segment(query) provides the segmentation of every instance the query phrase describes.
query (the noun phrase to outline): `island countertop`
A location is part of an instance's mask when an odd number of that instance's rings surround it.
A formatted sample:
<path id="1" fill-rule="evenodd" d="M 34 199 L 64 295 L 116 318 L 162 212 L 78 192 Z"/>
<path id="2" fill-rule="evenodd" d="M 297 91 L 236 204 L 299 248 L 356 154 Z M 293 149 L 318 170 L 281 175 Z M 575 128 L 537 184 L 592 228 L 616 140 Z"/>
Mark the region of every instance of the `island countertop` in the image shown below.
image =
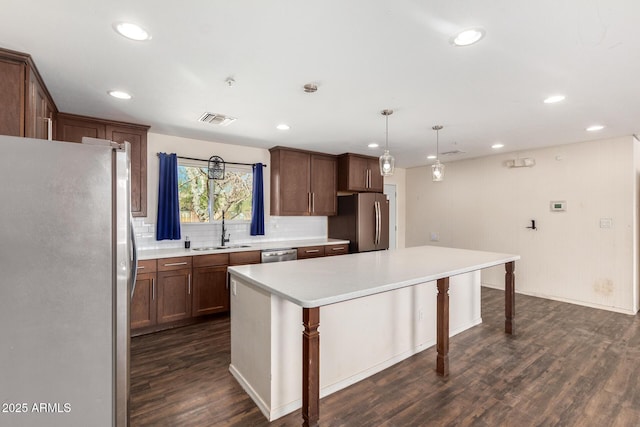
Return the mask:
<path id="1" fill-rule="evenodd" d="M 461 274 L 511 262 L 520 259 L 519 255 L 432 246 L 422 246 L 409 248 L 351 254 L 334 257 L 309 259 L 290 262 L 236 266 L 228 268 L 229 273 L 236 276 L 253 285 L 290 301 L 304 308 L 319 307 Z"/>

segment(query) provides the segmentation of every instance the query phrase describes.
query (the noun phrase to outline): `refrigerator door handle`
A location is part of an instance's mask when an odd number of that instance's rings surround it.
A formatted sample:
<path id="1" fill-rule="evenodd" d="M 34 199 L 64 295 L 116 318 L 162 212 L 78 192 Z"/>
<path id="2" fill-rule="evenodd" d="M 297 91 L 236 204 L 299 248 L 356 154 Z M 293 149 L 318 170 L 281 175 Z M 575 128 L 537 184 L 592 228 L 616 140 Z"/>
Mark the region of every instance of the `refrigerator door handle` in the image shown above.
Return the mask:
<path id="1" fill-rule="evenodd" d="M 378 200 L 378 243 L 376 244 L 380 245 L 382 229 L 382 215 L 380 202 Z"/>
<path id="2" fill-rule="evenodd" d="M 374 245 L 378 245 L 379 244 L 380 232 L 380 215 L 379 202 L 375 200 L 374 204 L 375 212 L 375 234 Z"/>
<path id="3" fill-rule="evenodd" d="M 378 213 L 378 234 L 377 245 L 380 245 L 381 236 L 382 216 L 381 210 L 381 206 L 379 201 L 377 201 Z"/>
<path id="4" fill-rule="evenodd" d="M 132 261 L 131 276 L 130 280 L 131 282 L 131 299 L 133 299 L 136 284 L 136 280 L 138 268 L 138 260 L 137 247 L 135 233 L 133 226 L 133 220 L 131 216 L 129 220 L 130 231 L 130 235 L 132 254 L 131 253 Z"/>

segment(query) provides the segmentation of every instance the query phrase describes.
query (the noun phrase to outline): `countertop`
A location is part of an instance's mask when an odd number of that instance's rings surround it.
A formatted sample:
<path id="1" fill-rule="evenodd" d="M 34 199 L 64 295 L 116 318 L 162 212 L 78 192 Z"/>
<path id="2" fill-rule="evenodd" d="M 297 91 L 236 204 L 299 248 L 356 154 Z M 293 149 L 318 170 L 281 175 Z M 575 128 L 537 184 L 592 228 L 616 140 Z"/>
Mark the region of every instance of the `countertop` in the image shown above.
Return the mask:
<path id="1" fill-rule="evenodd" d="M 332 257 L 307 259 L 290 262 L 237 266 L 227 268 L 231 276 L 286 299 L 300 306 L 308 308 L 323 306 L 414 285 L 502 264 L 520 259 L 517 255 L 432 246 L 417 247 L 351 254 Z"/>
<path id="2" fill-rule="evenodd" d="M 180 248 L 154 249 L 150 250 L 142 250 L 138 251 L 138 260 L 145 260 L 177 257 L 236 252 L 288 248 L 296 248 L 314 246 L 320 246 L 338 244 L 348 244 L 349 240 L 333 239 L 306 239 L 302 240 L 275 241 L 269 242 L 247 243 L 245 247 L 233 247 L 236 243 L 229 243 L 230 248 L 222 249 L 215 249 L 204 251 L 197 251 L 192 248 L 188 249 Z"/>

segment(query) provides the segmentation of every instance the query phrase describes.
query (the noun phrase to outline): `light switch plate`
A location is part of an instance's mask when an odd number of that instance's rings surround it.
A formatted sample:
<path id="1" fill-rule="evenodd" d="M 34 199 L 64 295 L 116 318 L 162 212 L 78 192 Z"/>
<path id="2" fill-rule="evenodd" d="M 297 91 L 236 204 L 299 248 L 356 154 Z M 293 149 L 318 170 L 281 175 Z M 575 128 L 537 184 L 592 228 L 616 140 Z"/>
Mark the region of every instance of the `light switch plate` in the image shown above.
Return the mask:
<path id="1" fill-rule="evenodd" d="M 612 219 L 610 218 L 600 218 L 600 228 L 604 228 L 608 229 L 612 228 Z"/>

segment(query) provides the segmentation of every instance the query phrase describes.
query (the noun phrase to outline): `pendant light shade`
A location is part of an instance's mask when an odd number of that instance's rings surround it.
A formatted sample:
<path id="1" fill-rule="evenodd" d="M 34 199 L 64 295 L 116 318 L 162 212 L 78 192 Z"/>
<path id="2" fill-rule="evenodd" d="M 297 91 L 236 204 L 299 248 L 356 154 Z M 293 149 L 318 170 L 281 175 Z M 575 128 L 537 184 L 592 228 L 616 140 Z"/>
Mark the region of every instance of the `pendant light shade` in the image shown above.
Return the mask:
<path id="1" fill-rule="evenodd" d="M 432 182 L 440 182 L 444 180 L 445 165 L 440 163 L 438 158 L 439 152 L 439 131 L 444 127 L 440 125 L 436 125 L 431 128 L 436 131 L 436 163 L 431 166 L 432 170 Z"/>
<path id="2" fill-rule="evenodd" d="M 431 166 L 432 168 L 432 179 L 434 182 L 438 182 L 442 181 L 444 177 L 444 173 L 445 165 L 441 164 L 439 160 L 436 160 L 436 163 Z"/>
<path id="3" fill-rule="evenodd" d="M 386 119 L 386 142 L 384 154 L 380 156 L 379 160 L 380 172 L 381 176 L 392 176 L 394 171 L 395 165 L 395 161 L 394 157 L 390 153 L 388 147 L 388 116 L 392 114 L 393 110 L 384 109 L 381 113 Z"/>

